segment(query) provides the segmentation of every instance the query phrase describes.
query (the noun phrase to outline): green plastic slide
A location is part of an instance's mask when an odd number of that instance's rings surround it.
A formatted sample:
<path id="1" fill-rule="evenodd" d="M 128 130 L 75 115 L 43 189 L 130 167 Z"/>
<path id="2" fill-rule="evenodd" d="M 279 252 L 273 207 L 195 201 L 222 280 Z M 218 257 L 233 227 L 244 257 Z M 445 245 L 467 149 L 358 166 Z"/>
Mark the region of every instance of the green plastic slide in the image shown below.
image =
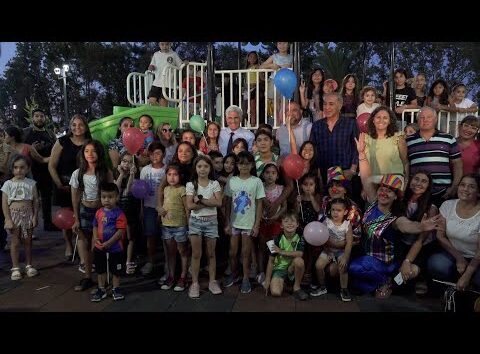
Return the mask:
<path id="1" fill-rule="evenodd" d="M 125 117 L 129 117 L 133 119 L 137 128 L 138 126 L 138 119 L 144 114 L 151 115 L 154 121 L 154 126 L 152 129 L 154 133 L 158 125 L 165 122 L 169 123 L 174 130 L 178 127 L 179 113 L 178 108 L 161 107 L 157 106 L 144 105 L 136 108 L 114 106 L 113 111 L 114 114 L 89 123 L 90 130 L 93 138 L 101 142 L 106 148 L 110 140 L 115 139 L 118 129 L 120 120 Z"/>

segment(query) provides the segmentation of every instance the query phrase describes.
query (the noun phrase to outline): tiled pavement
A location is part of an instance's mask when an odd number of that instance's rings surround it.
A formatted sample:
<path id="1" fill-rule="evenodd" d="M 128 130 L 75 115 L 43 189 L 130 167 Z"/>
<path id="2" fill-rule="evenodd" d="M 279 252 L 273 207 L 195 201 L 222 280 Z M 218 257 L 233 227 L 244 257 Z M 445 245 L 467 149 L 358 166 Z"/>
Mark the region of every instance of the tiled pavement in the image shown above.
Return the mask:
<path id="1" fill-rule="evenodd" d="M 266 297 L 263 288 L 255 284 L 250 294 L 241 294 L 237 285 L 224 290 L 224 294 L 214 296 L 207 290 L 207 278 L 201 278 L 201 298 L 195 301 L 189 298 L 186 291 L 180 293 L 162 290 L 156 284 L 156 278 L 146 278 L 140 275 L 129 276 L 122 279 L 122 286 L 126 300 L 116 302 L 110 297 L 98 303 L 91 303 L 90 298 L 90 291 L 76 292 L 72 289 L 82 277 L 77 265 L 63 263 L 63 238 L 59 232 L 50 232 L 36 231 L 38 237 L 34 242 L 34 266 L 38 269 L 40 274 L 33 278 L 25 278 L 19 281 L 10 281 L 10 258 L 8 252 L 0 251 L 0 311 L 83 312 L 97 312 L 101 311 L 114 312 L 315 312 L 420 312 L 441 311 L 439 298 L 418 299 L 414 294 L 403 296 L 394 295 L 389 299 L 379 301 L 367 295 L 354 297 L 351 303 L 342 303 L 336 294 L 329 294 L 302 302 L 294 299 L 289 293 L 279 298 Z"/>

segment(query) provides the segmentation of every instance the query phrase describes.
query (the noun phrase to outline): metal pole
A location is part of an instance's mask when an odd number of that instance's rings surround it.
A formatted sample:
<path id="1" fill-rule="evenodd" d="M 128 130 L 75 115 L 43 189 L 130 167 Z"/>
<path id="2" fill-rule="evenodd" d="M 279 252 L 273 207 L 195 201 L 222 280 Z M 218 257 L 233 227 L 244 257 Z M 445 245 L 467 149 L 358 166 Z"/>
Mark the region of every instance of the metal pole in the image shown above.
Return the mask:
<path id="1" fill-rule="evenodd" d="M 238 63 L 237 64 L 238 70 L 242 69 L 241 68 L 241 51 L 242 53 L 241 46 L 241 42 L 236 42 L 238 43 L 237 58 Z"/>
<path id="2" fill-rule="evenodd" d="M 297 82 L 299 85 L 300 81 L 300 75 L 301 71 L 300 60 L 300 42 L 294 42 L 293 45 L 293 69 L 297 79 Z M 299 91 L 295 88 L 294 95 L 294 100 L 295 102 L 299 102 Z"/>
<path id="3" fill-rule="evenodd" d="M 67 91 L 66 74 L 64 70 L 62 68 L 63 72 L 63 84 L 64 98 L 64 102 L 65 120 L 64 125 L 66 125 L 68 121 L 68 108 L 67 95 Z"/>
<path id="4" fill-rule="evenodd" d="M 214 59 L 213 61 L 214 52 L 213 54 L 214 49 L 213 42 L 209 42 L 208 46 L 207 55 L 207 108 L 206 106 L 207 112 L 207 119 L 212 122 L 213 118 L 213 104 L 215 97 L 214 73 Z"/>
<path id="5" fill-rule="evenodd" d="M 394 104 L 395 106 L 394 97 L 394 81 L 395 61 L 395 42 L 392 42 L 391 45 L 390 49 L 391 55 L 391 64 L 390 62 L 391 68 L 389 84 L 389 97 L 390 107 L 393 111 L 395 109 Z"/>

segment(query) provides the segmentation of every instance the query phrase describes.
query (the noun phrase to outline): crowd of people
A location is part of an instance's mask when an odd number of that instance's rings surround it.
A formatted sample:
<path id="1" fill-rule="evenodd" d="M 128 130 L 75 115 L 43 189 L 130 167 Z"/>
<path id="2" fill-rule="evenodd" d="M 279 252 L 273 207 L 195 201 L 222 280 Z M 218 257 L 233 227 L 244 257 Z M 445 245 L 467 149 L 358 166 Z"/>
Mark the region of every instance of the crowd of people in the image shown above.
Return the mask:
<path id="1" fill-rule="evenodd" d="M 137 123 L 127 116 L 120 120 L 117 135 L 106 147 L 92 138 L 86 118 L 78 114 L 71 118 L 67 134 L 57 139 L 45 126 L 45 114 L 41 109 L 33 112 L 32 126 L 22 131 L 13 125 L 4 130 L 0 153 L 3 222 L 10 235 L 11 280 L 38 275 L 32 261 L 32 239 L 41 207 L 45 230 L 52 230 L 52 190 L 56 206 L 72 208 L 75 217 L 73 227 L 62 231 L 65 241 L 65 260 L 72 260 L 74 236 L 78 238 L 79 269 L 84 275 L 74 290 L 83 291 L 94 286 L 92 271 L 98 273 L 97 289 L 90 299 L 99 302 L 106 297 L 106 273 L 109 268 L 113 275 L 113 299 L 122 300 L 121 277 L 137 273 L 151 277 L 159 263 L 164 265 L 158 283 L 162 290 L 187 291 L 190 298 L 199 298 L 201 269 L 208 270 L 208 290 L 216 296 L 238 282 L 241 293 L 250 293 L 253 286 L 261 286 L 273 296 L 280 296 L 291 284 L 294 297 L 300 300 L 323 295 L 336 288 L 328 280 L 338 277 L 341 301 L 352 301 L 351 291 L 374 294 L 378 298 L 388 298 L 397 285 L 392 279 L 400 273 L 403 284 L 413 284 L 417 294 L 426 294 L 432 279 L 456 282 L 458 289 L 480 288 L 480 164 L 479 119 L 473 115 L 478 106 L 465 100 L 465 85 L 456 85 L 450 98 L 445 80 L 436 80 L 427 96 L 424 75 L 416 75 L 414 88 L 407 86 L 407 73 L 402 68 L 395 71 L 395 109 L 391 110 L 372 87 L 366 86 L 357 94 L 358 84 L 354 74 L 346 75 L 338 93 L 336 81 L 326 80 L 323 69 L 314 68 L 308 83 L 300 82 L 300 102 L 290 101 L 285 108 L 285 123 L 276 131 L 263 122 L 255 132 L 240 126 L 245 114 L 240 106 L 232 105 L 225 110 L 226 127 L 209 121 L 201 138 L 188 128 L 177 135 L 168 122 L 155 126 L 152 117 L 143 114 L 137 121 L 145 140 L 137 153 L 131 153 L 124 144 L 123 132 Z M 465 115 L 460 122 L 458 138 L 437 129 L 438 110 L 450 110 Z M 310 245 L 303 237 L 303 230 L 313 221 L 323 222 L 330 234 L 324 246 Z M 279 53 L 260 65 L 253 55 L 248 62 L 251 67 L 286 67 L 289 55 L 283 41 L 278 43 Z M 292 180 L 285 162 L 291 154 L 300 156 L 303 164 L 300 179 Z M 415 122 L 398 131 L 397 118 L 404 108 L 419 108 Z M 132 191 L 137 179 L 148 184 L 148 194 L 137 199 Z M 360 132 L 356 118 L 365 113 L 369 114 L 365 132 Z M 19 249 L 22 242 L 25 248 L 25 270 L 19 264 Z M 146 256 L 144 264 L 139 264 L 139 255 Z M 384 98 L 389 98 L 388 88 L 385 84 Z M 152 59 L 152 70 L 159 64 Z"/>

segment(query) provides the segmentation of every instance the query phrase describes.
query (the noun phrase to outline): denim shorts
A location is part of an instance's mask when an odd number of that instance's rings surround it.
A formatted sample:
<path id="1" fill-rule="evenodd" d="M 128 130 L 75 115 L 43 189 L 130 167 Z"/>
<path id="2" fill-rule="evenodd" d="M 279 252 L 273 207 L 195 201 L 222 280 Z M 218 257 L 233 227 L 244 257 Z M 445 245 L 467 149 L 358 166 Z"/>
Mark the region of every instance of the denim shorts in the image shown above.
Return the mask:
<path id="1" fill-rule="evenodd" d="M 191 214 L 189 221 L 189 236 L 195 235 L 200 236 L 204 236 L 210 238 L 219 238 L 218 229 L 218 224 L 217 215 L 210 216 L 204 217 L 195 217 Z"/>
<path id="2" fill-rule="evenodd" d="M 148 207 L 144 207 L 143 210 L 143 215 L 144 221 L 143 219 L 144 229 L 144 235 L 148 237 L 155 237 L 160 235 L 161 230 L 158 223 L 158 214 L 155 208 Z"/>
<path id="3" fill-rule="evenodd" d="M 344 255 L 344 250 L 323 250 L 321 254 L 320 253 L 320 257 L 327 260 L 331 262 L 335 262 Z"/>
<path id="4" fill-rule="evenodd" d="M 84 206 L 83 204 L 80 204 L 80 212 L 79 210 L 80 218 L 80 228 L 81 230 L 86 232 L 91 233 L 93 232 L 93 220 L 94 220 L 97 209 Z"/>
<path id="5" fill-rule="evenodd" d="M 240 229 L 233 227 L 232 228 L 231 232 L 232 236 L 251 236 L 252 233 L 252 229 Z"/>
<path id="6" fill-rule="evenodd" d="M 162 226 L 162 239 L 164 240 L 168 240 L 174 238 L 176 242 L 181 243 L 186 242 L 187 240 L 188 228 L 187 226 L 175 227 L 166 226 Z"/>

